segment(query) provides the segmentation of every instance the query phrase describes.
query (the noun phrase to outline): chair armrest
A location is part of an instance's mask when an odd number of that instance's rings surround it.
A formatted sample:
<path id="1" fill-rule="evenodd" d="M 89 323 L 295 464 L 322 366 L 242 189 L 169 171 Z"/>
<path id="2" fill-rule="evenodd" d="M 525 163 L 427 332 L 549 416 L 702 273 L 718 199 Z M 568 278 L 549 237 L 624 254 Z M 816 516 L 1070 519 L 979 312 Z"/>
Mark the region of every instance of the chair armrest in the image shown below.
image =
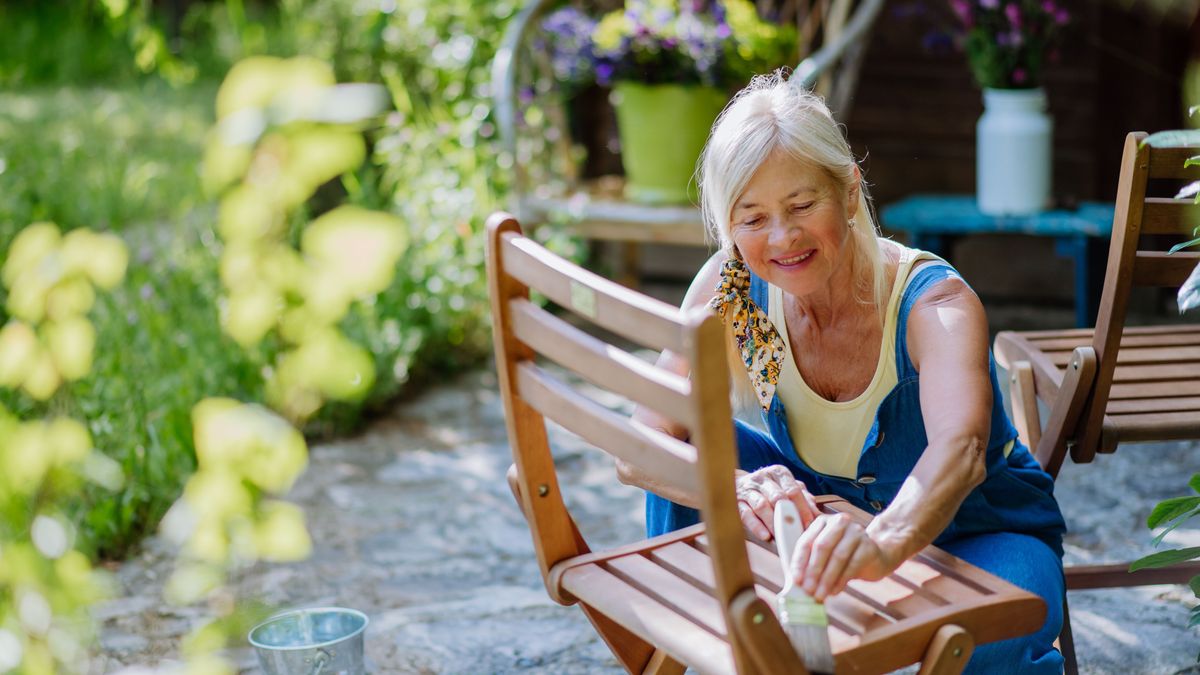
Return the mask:
<path id="1" fill-rule="evenodd" d="M 1067 443 L 1073 436 L 1081 414 L 1091 392 L 1097 368 L 1097 356 L 1092 346 L 1081 346 L 1074 350 L 1059 389 L 1051 407 L 1050 418 L 1035 451 L 1035 458 L 1052 477 L 1056 477 L 1065 456 Z M 1091 461 L 1091 457 L 1084 459 L 1073 453 L 1073 459 L 1077 462 Z"/>

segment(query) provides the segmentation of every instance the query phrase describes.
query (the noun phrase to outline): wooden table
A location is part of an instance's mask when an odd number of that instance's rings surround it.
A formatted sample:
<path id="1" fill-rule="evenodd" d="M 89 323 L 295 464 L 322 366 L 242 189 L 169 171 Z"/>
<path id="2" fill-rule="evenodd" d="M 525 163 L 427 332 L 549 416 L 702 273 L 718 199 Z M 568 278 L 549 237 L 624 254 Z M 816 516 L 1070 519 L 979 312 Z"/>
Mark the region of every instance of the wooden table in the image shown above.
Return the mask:
<path id="1" fill-rule="evenodd" d="M 1005 233 L 1052 237 L 1055 241 L 1056 254 L 1073 259 L 1076 325 L 1080 327 L 1091 326 L 1096 317 L 1115 208 L 1111 203 L 1084 202 L 1074 209 L 1055 209 L 1022 216 L 991 216 L 980 213 L 974 195 L 917 194 L 885 206 L 880 211 L 881 226 L 890 230 L 906 232 L 911 246 L 946 257 L 953 238 L 982 233 Z"/>

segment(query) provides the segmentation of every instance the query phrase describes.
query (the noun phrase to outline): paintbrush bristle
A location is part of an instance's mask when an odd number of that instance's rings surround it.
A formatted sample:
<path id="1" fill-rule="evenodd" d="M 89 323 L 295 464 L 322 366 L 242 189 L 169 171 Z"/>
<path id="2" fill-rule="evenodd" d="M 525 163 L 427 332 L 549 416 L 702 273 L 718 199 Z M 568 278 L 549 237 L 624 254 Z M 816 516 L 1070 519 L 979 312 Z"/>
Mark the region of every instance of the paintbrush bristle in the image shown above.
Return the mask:
<path id="1" fill-rule="evenodd" d="M 806 668 L 813 673 L 833 673 L 835 668 L 828 633 L 828 621 L 824 606 L 818 603 L 798 589 L 793 589 L 788 594 L 779 596 L 779 620 L 792 645 L 802 657 Z"/>

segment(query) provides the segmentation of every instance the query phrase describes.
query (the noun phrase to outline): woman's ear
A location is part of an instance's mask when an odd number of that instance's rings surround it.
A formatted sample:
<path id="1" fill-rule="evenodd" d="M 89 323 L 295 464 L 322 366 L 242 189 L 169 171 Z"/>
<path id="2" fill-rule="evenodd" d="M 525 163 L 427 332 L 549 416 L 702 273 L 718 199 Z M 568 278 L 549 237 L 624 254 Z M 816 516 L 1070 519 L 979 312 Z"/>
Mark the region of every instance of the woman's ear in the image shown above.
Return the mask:
<path id="1" fill-rule="evenodd" d="M 860 202 L 861 180 L 861 172 L 857 164 L 854 164 L 851 184 L 847 194 L 847 218 L 852 220 L 857 214 Z"/>

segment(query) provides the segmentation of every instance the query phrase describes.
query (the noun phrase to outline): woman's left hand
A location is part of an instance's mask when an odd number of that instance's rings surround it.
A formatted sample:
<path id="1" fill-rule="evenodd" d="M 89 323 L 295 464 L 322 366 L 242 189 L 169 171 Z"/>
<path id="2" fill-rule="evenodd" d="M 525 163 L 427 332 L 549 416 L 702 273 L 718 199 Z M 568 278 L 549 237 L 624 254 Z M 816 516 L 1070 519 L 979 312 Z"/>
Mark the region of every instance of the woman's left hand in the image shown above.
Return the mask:
<path id="1" fill-rule="evenodd" d="M 844 514 L 822 514 L 801 534 L 794 549 L 791 568 L 796 582 L 812 597 L 822 602 L 828 597 L 842 591 L 851 579 L 879 580 L 898 568 L 902 560 L 872 539 L 863 527 Z"/>

